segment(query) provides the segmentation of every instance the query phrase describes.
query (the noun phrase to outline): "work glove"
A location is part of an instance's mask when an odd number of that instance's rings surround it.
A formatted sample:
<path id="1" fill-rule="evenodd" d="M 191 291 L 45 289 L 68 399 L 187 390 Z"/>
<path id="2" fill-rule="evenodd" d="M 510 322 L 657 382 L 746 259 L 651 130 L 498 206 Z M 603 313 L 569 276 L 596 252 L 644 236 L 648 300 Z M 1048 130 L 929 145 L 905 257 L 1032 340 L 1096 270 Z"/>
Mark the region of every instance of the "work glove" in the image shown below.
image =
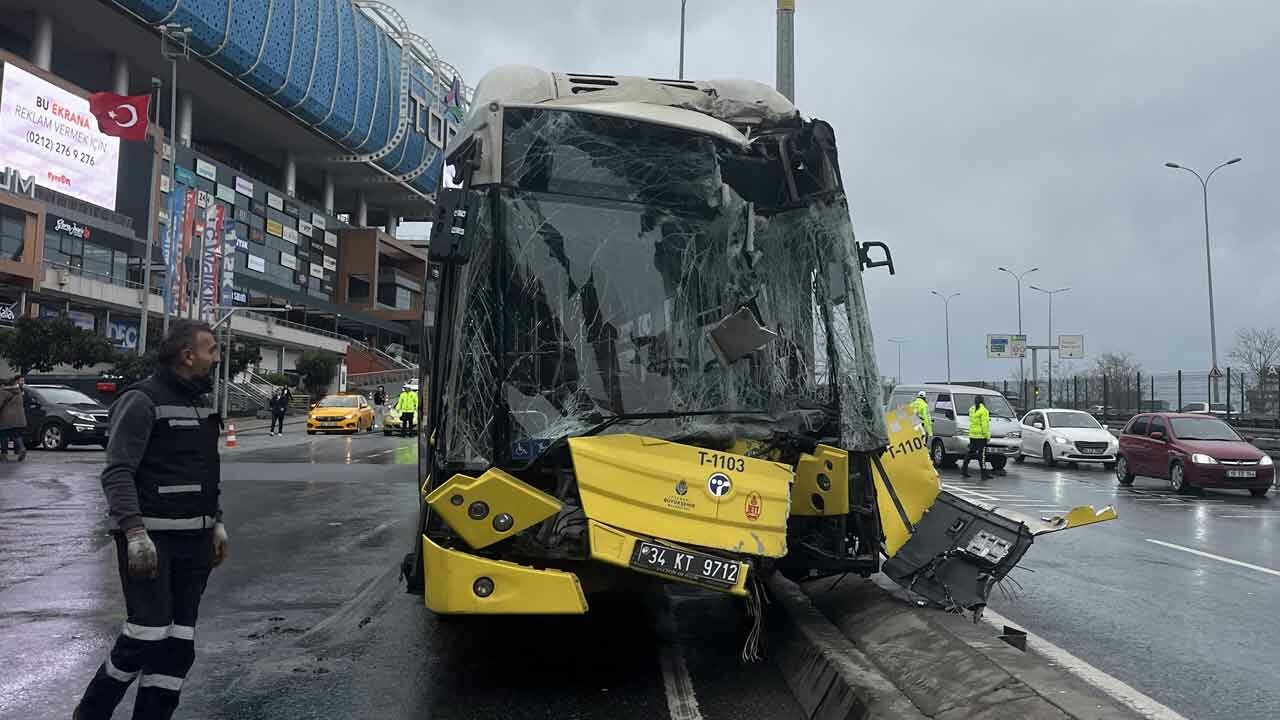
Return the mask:
<path id="1" fill-rule="evenodd" d="M 139 526 L 126 530 L 127 548 L 127 564 L 130 577 L 141 579 L 154 579 L 159 575 L 157 549 L 146 531 L 145 527 Z"/>
<path id="2" fill-rule="evenodd" d="M 228 535 L 224 524 L 220 522 L 215 524 L 212 533 L 212 557 L 213 567 L 218 567 L 226 560 L 229 550 Z"/>

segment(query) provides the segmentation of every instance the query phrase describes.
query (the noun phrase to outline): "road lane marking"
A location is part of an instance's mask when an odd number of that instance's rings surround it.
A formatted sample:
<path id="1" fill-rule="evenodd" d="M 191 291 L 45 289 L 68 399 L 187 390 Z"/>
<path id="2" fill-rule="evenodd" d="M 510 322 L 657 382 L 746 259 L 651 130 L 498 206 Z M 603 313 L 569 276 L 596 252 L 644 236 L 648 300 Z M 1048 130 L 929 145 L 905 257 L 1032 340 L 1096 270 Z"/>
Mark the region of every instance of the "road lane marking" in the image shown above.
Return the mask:
<path id="1" fill-rule="evenodd" d="M 1225 563 L 1280 577 L 1280 570 L 1272 569 L 1244 562 L 1183 546 L 1154 539 L 1146 539 L 1147 542 L 1188 553 L 1215 560 Z"/>
<path id="2" fill-rule="evenodd" d="M 698 704 L 682 646 L 678 640 L 678 630 L 670 596 L 663 592 L 663 607 L 655 619 L 661 644 L 659 658 L 666 699 L 671 720 L 703 720 Z"/>
<path id="3" fill-rule="evenodd" d="M 1012 621 L 987 607 L 983 613 L 982 619 L 1003 633 L 1005 625 L 1023 628 L 1027 633 L 1027 647 L 1043 656 L 1089 684 L 1100 689 L 1118 702 L 1149 720 L 1188 720 L 1180 714 L 1134 688 L 1048 641 L 1026 630 L 1026 626 Z"/>
<path id="4" fill-rule="evenodd" d="M 976 491 L 969 490 L 953 485 L 943 483 L 942 488 L 955 492 L 967 493 L 982 498 L 998 502 L 1003 499 L 991 495 L 987 495 Z"/>

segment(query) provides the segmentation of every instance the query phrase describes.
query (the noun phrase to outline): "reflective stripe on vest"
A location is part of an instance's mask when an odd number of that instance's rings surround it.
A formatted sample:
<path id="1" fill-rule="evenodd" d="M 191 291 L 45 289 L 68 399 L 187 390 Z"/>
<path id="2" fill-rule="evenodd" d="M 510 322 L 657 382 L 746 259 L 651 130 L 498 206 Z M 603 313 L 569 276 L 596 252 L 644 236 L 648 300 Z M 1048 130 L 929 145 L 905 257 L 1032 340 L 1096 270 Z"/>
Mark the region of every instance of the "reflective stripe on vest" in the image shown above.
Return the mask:
<path id="1" fill-rule="evenodd" d="M 181 485 L 158 486 L 157 490 L 159 494 L 190 493 L 201 492 L 203 487 L 199 484 L 185 484 Z"/>
<path id="2" fill-rule="evenodd" d="M 184 530 L 191 530 L 212 529 L 217 522 L 216 518 L 209 516 L 201 516 L 190 518 L 158 518 L 145 516 L 141 518 L 147 531 Z"/>

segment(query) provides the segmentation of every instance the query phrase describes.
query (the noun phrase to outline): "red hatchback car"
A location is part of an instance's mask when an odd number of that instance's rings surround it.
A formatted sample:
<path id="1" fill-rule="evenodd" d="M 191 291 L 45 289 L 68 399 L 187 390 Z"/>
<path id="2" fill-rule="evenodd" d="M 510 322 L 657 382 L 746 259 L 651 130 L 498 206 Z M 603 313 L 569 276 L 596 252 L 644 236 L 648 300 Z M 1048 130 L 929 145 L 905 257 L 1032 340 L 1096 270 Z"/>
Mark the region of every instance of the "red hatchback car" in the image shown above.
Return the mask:
<path id="1" fill-rule="evenodd" d="M 1273 483 L 1275 474 L 1272 459 L 1238 434 L 1235 430 L 1218 418 L 1203 414 L 1155 413 L 1135 416 L 1124 429 L 1119 439 L 1119 450 L 1115 470 L 1120 485 L 1131 485 L 1137 475 L 1168 480 L 1176 492 L 1187 492 L 1194 488 L 1248 489 L 1255 497 L 1265 496 Z"/>

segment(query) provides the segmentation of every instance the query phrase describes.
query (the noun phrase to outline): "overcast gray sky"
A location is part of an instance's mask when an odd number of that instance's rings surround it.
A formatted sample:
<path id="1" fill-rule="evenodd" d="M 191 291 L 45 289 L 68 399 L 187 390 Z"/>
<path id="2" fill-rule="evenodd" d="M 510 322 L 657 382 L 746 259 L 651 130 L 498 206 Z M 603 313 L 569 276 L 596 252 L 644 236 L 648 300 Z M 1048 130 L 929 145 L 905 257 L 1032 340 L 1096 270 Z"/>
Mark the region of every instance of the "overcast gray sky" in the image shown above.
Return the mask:
<path id="1" fill-rule="evenodd" d="M 893 248 L 898 274 L 870 270 L 866 280 L 882 374 L 895 375 L 897 354 L 888 337 L 911 338 L 902 355 L 905 381 L 945 377 L 942 303 L 928 291 L 962 292 L 951 304 L 953 377 L 1006 378 L 1012 362 L 985 359 L 984 334 L 1017 330 L 1015 281 L 994 267 L 1041 268 L 1026 279 L 1045 288 L 1072 287 L 1054 300 L 1054 333 L 1084 333 L 1087 365 L 1100 352 L 1131 352 L 1149 371 L 1208 368 L 1208 317 L 1200 185 L 1190 174 L 1163 167 L 1170 160 L 1204 171 L 1237 155 L 1245 162 L 1221 170 L 1209 185 L 1219 350 L 1224 366 L 1238 328 L 1280 325 L 1280 250 L 1270 194 L 1276 175 L 1270 152 L 1280 104 L 1274 75 L 1280 66 L 1280 4 L 1223 0 L 1146 0 L 863 2 L 797 0 L 797 103 L 806 116 L 825 119 L 835 126 L 856 233 L 861 240 L 882 240 Z M 674 77 L 678 56 L 679 1 L 390 0 L 472 84 L 498 64 L 528 64 L 561 71 Z M 690 78 L 744 77 L 774 82 L 775 2 L 689 2 L 686 74 Z M 1024 327 L 1034 344 L 1047 341 L 1047 300 L 1023 286 Z"/>

